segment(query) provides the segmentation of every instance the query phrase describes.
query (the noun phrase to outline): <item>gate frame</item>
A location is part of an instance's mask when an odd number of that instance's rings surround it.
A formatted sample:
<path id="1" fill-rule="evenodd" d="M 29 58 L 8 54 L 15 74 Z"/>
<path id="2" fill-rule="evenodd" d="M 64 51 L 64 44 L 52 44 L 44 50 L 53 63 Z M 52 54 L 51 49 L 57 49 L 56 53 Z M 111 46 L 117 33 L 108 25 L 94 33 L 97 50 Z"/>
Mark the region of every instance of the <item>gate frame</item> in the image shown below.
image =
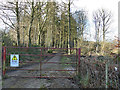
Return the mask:
<path id="1" fill-rule="evenodd" d="M 77 58 L 77 54 L 78 56 L 78 60 L 75 61 L 77 61 L 76 64 L 76 70 L 75 69 L 74 72 L 75 70 L 77 75 L 81 74 L 80 73 L 80 60 L 81 52 L 81 48 L 45 48 L 35 47 L 16 47 L 8 46 L 3 46 L 2 49 L 2 58 L 3 56 L 2 62 L 3 66 L 2 64 L 3 68 L 2 69 L 3 74 L 1 75 L 5 76 L 6 70 L 6 55 L 10 55 L 8 54 L 6 54 L 6 49 L 7 47 L 10 48 L 37 48 L 41 49 L 42 52 L 42 49 L 64 49 L 68 50 L 69 49 L 73 49 L 74 50 L 75 49 L 76 51 L 76 60 Z M 43 76 L 41 75 L 42 67 L 41 69 L 42 63 L 49 63 L 47 62 L 41 62 L 41 59 L 39 63 L 40 63 L 40 70 L 39 68 L 40 72 L 40 76 L 23 76 L 27 78 L 27 77 L 30 78 L 67 78 L 71 79 L 74 77 L 70 77 L 64 76 L 65 77 L 61 76 L 53 77 L 49 76 L 51 77 L 47 76 Z M 58 71 L 73 71 L 73 70 L 57 70 Z M 21 76 L 9 76 L 12 77 L 23 77 Z M 41 52 L 40 52 L 39 56 L 43 56 Z M 29 69 L 20 69 L 22 70 L 31 70 Z M 56 63 L 54 62 L 49 62 L 52 63 Z M 28 56 L 31 54 L 27 54 Z M 55 70 L 53 70 L 53 71 L 57 71 Z M 19 70 L 19 69 L 15 69 L 18 70 Z M 48 54 L 47 56 L 49 56 Z M 54 54 L 53 56 L 55 56 Z M 63 56 L 65 56 L 64 54 Z M 13 70 L 15 70 L 14 68 Z M 48 71 L 50 71 L 49 69 Z"/>

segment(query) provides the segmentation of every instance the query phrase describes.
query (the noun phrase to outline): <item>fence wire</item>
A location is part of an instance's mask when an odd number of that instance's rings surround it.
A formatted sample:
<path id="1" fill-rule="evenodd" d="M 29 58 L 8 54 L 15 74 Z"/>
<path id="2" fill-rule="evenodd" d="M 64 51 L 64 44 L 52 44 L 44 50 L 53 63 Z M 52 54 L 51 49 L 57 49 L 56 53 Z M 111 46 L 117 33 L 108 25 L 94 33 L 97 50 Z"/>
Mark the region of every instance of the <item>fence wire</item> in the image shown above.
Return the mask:
<path id="1" fill-rule="evenodd" d="M 106 62 L 102 62 L 95 59 L 91 60 L 87 58 L 85 59 L 81 58 L 80 68 L 81 72 L 80 70 L 80 76 L 81 80 L 80 78 L 80 83 L 82 87 L 97 88 L 105 88 L 107 85 L 107 88 L 118 88 L 118 83 L 119 85 L 118 78 L 118 73 L 119 72 L 115 71 L 115 67 L 119 67 L 118 66 L 117 64 L 108 64 L 108 66 L 106 69 L 106 65 L 107 63 Z M 107 72 L 106 74 L 106 70 L 107 68 Z M 107 83 L 106 80 L 106 78 L 107 79 Z M 106 77 L 107 74 L 107 78 Z"/>

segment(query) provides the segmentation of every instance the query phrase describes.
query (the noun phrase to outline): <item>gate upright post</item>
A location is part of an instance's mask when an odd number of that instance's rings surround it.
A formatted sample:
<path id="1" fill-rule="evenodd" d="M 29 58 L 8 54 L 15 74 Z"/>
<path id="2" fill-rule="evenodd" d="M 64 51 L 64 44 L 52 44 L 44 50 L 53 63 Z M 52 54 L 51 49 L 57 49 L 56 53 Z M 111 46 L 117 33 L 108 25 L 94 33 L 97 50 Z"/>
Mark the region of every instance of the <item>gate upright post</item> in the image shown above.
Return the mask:
<path id="1" fill-rule="evenodd" d="M 5 66 L 6 58 L 6 47 L 3 47 L 3 77 L 5 74 L 5 70 L 6 64 Z"/>
<path id="2" fill-rule="evenodd" d="M 41 47 L 40 58 L 40 79 L 42 76 L 42 68 L 41 70 L 42 66 L 42 49 Z"/>
<path id="3" fill-rule="evenodd" d="M 80 57 L 81 49 L 79 47 L 78 52 L 78 75 L 80 75 Z"/>
<path id="4" fill-rule="evenodd" d="M 78 61 L 78 49 L 76 47 L 76 76 L 78 73 L 78 63 L 77 65 Z"/>

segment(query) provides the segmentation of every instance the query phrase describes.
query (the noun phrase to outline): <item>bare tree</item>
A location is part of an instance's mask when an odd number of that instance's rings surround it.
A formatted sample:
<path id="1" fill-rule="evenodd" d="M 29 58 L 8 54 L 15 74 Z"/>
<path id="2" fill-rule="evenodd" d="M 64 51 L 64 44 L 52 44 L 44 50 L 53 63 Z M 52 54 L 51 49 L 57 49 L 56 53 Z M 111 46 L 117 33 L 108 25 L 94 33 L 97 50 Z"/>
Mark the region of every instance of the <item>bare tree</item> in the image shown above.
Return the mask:
<path id="1" fill-rule="evenodd" d="M 1 3 L 0 7 L 0 11 L 2 12 L 0 15 L 0 19 L 2 20 L 5 25 L 7 25 L 14 30 L 16 30 L 17 34 L 17 44 L 19 47 L 20 43 L 20 16 L 21 12 L 24 8 L 22 6 L 21 2 L 15 1 L 17 2 L 8 2 L 5 4 Z"/>
<path id="2" fill-rule="evenodd" d="M 111 22 L 112 19 L 111 18 L 112 15 L 111 12 L 104 9 L 98 9 L 95 13 L 94 17 L 93 15 L 94 19 L 95 21 L 96 19 L 95 24 L 95 26 L 98 34 L 99 30 L 103 31 L 102 32 L 103 40 L 102 48 L 101 51 L 102 49 L 102 54 L 104 54 L 104 49 L 105 37 L 108 32 Z M 97 40 L 98 42 L 98 37 Z M 97 34 L 97 36 L 98 36 L 98 35 Z"/>
<path id="3" fill-rule="evenodd" d="M 41 40 L 42 42 L 42 36 L 44 32 L 44 30 L 43 30 L 45 26 L 47 20 L 48 10 L 49 8 L 46 7 L 47 8 L 42 8 L 45 7 L 46 4 L 46 2 L 38 2 L 37 9 L 37 13 L 38 27 L 38 45 L 40 45 L 41 47 L 42 43 Z M 45 12 L 45 10 L 46 10 L 46 11 Z M 42 17 L 43 16 L 45 17 Z"/>
<path id="4" fill-rule="evenodd" d="M 100 28 L 101 24 L 101 20 L 98 13 L 96 12 L 94 13 L 93 14 L 93 21 L 95 24 L 95 32 L 96 30 L 95 34 L 96 44 L 96 52 L 97 54 L 99 50 L 98 49 L 99 47 L 99 43 L 100 39 L 99 41 L 100 37 L 100 30 L 101 26 Z"/>
<path id="5" fill-rule="evenodd" d="M 78 10 L 80 11 L 75 11 L 75 17 L 77 18 L 75 18 L 77 22 L 77 38 L 78 38 L 77 42 L 79 46 L 77 47 L 82 46 L 83 36 L 84 36 L 87 25 L 87 20 L 88 22 L 87 17 L 87 15 L 85 10 Z M 80 40 L 80 41 L 79 42 L 79 40 Z"/>
<path id="6" fill-rule="evenodd" d="M 31 10 L 32 8 L 31 13 L 31 17 L 30 24 L 28 29 L 29 33 L 28 36 L 29 34 L 29 46 L 31 46 L 31 31 L 34 18 L 35 7 L 34 4 L 34 0 L 32 2 L 32 3 L 31 7 L 32 6 Z"/>
<path id="7" fill-rule="evenodd" d="M 99 10 L 100 18 L 101 18 L 101 22 L 103 34 L 103 41 L 105 41 L 105 37 L 107 33 L 111 23 L 111 16 L 112 16 L 111 12 L 108 11 L 104 9 L 100 9 L 102 10 Z"/>

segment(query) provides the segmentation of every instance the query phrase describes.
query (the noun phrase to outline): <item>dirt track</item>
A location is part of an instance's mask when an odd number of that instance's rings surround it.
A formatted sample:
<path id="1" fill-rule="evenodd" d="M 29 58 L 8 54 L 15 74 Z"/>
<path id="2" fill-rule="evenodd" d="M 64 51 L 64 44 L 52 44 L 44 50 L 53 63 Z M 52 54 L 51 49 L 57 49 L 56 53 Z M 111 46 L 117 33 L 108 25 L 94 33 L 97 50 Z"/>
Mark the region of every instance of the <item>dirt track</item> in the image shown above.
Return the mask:
<path id="1" fill-rule="evenodd" d="M 78 85 L 75 84 L 72 80 L 68 79 L 61 78 L 53 79 L 48 79 L 32 78 L 26 78 L 10 77 L 12 78 L 8 78 L 3 81 L 3 88 L 79 88 Z M 27 75 L 38 76 L 40 75 L 40 71 L 23 71 L 18 70 L 18 71 L 9 72 L 6 74 L 10 75 L 23 76 Z M 50 72 L 46 71 L 45 71 L 41 73 L 43 74 L 41 75 L 46 76 L 64 76 L 64 75 L 66 76 L 71 75 L 76 73 L 74 72 L 70 73 L 72 72 L 64 73 L 66 72 L 48 71 Z M 47 64 L 42 64 L 42 69 L 63 69 L 62 65 L 58 64 L 49 64 L 45 63 Z M 61 58 L 60 56 L 56 56 L 52 58 L 47 62 L 60 62 L 60 58 Z M 31 69 L 36 68 L 40 68 L 40 65 L 38 64 L 37 64 L 27 67 L 24 68 Z M 75 68 L 69 67 L 71 70 L 71 68 L 73 69 Z"/>

